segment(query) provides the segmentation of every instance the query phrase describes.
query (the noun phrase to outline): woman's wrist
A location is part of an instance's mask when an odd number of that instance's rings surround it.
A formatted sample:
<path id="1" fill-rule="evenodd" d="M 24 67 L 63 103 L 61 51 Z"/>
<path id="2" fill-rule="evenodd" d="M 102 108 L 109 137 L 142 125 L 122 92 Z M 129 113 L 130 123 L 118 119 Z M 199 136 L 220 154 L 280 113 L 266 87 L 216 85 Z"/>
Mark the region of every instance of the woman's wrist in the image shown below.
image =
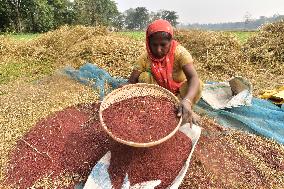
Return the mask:
<path id="1" fill-rule="evenodd" d="M 189 103 L 192 108 L 192 101 L 188 98 L 184 98 L 183 100 Z"/>

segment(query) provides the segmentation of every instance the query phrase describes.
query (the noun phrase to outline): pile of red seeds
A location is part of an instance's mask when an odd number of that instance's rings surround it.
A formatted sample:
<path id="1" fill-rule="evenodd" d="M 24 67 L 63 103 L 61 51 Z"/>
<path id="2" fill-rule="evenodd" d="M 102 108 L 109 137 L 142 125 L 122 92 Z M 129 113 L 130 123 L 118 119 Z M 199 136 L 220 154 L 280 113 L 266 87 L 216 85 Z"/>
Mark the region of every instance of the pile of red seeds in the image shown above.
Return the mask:
<path id="1" fill-rule="evenodd" d="M 19 140 L 15 148 L 11 153 L 6 175 L 5 184 L 15 188 L 25 189 L 30 187 L 39 179 L 47 175 L 52 179 L 56 179 L 62 172 L 68 172 L 81 175 L 79 176 L 86 178 L 89 174 L 91 169 L 102 156 L 111 149 L 112 142 L 107 135 L 101 128 L 98 116 L 99 104 L 90 104 L 88 105 L 80 105 L 76 107 L 71 107 L 64 110 L 39 121 L 29 133 L 28 133 Z M 70 188 L 74 188 L 74 186 L 70 186 Z"/>
<path id="2" fill-rule="evenodd" d="M 178 131 L 175 136 L 160 145 L 149 148 L 135 148 L 120 144 L 113 148 L 111 152 L 111 160 L 109 170 L 110 177 L 113 185 L 115 189 L 120 189 L 123 183 L 125 177 L 127 172 L 130 183 L 132 186 L 138 183 L 154 180 L 161 180 L 161 184 L 156 187 L 156 189 L 163 189 L 168 187 L 174 180 L 179 173 L 184 164 L 187 159 L 192 147 L 191 141 L 186 135 L 179 131 Z"/>
<path id="3" fill-rule="evenodd" d="M 116 137 L 124 140 L 129 141 L 140 143 L 145 143 L 159 140 L 167 136 L 177 127 L 179 120 L 176 109 L 175 104 L 171 102 L 165 97 L 161 97 L 161 98 L 149 96 L 143 97 L 136 97 L 127 99 L 113 104 L 103 111 L 103 118 L 104 122 L 108 128 L 112 133 Z"/>

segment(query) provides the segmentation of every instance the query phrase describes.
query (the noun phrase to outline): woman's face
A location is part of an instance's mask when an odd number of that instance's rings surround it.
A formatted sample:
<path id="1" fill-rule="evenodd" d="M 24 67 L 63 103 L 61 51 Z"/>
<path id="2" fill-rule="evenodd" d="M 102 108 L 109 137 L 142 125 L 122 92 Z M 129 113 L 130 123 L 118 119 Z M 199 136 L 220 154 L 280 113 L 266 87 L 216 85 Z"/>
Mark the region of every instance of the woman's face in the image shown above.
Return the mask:
<path id="1" fill-rule="evenodd" d="M 170 50 L 171 40 L 165 37 L 160 33 L 158 32 L 159 33 L 155 33 L 150 37 L 149 46 L 150 44 L 150 49 L 154 57 L 159 59 L 165 57 L 169 50 Z"/>

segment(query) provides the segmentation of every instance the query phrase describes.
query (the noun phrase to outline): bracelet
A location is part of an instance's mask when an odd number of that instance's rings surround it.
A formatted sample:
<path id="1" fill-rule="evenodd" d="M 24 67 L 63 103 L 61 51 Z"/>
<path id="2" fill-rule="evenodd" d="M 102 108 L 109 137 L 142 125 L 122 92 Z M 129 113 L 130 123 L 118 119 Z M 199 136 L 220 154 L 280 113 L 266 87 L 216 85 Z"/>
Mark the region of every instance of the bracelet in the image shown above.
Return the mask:
<path id="1" fill-rule="evenodd" d="M 191 107 L 192 105 L 192 103 L 190 99 L 186 98 L 182 99 L 190 103 Z"/>

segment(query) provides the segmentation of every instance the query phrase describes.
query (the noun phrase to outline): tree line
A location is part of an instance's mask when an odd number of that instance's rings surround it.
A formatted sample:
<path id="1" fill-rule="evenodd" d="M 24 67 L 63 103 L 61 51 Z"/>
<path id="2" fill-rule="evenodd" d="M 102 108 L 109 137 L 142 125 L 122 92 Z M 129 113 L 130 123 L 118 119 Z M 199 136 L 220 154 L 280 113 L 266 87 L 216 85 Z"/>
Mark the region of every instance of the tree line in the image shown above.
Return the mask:
<path id="1" fill-rule="evenodd" d="M 116 3 L 112 0 L 0 0 L 0 32 L 29 32 L 33 33 L 40 32 L 45 32 L 66 24 L 71 25 L 100 26 L 112 26 L 118 29 L 139 30 L 143 30 L 152 21 L 160 18 L 168 20 L 173 26 L 177 26 L 178 22 L 177 21 L 179 17 L 175 11 L 163 10 L 155 12 L 151 12 L 145 7 L 140 7 L 128 9 L 124 12 L 119 12 Z"/>
<path id="2" fill-rule="evenodd" d="M 201 24 L 197 23 L 185 25 L 181 25 L 178 27 L 189 29 L 195 29 L 214 30 L 222 30 L 220 31 L 229 30 L 240 30 L 244 31 L 245 30 L 249 31 L 254 30 L 258 30 L 261 26 L 265 24 L 274 22 L 279 21 L 284 19 L 284 15 L 283 15 L 276 14 L 271 17 L 260 16 L 258 19 L 252 19 L 251 16 L 247 15 L 244 16 L 244 21 L 242 22 L 229 22 L 225 23 L 207 24 Z"/>

